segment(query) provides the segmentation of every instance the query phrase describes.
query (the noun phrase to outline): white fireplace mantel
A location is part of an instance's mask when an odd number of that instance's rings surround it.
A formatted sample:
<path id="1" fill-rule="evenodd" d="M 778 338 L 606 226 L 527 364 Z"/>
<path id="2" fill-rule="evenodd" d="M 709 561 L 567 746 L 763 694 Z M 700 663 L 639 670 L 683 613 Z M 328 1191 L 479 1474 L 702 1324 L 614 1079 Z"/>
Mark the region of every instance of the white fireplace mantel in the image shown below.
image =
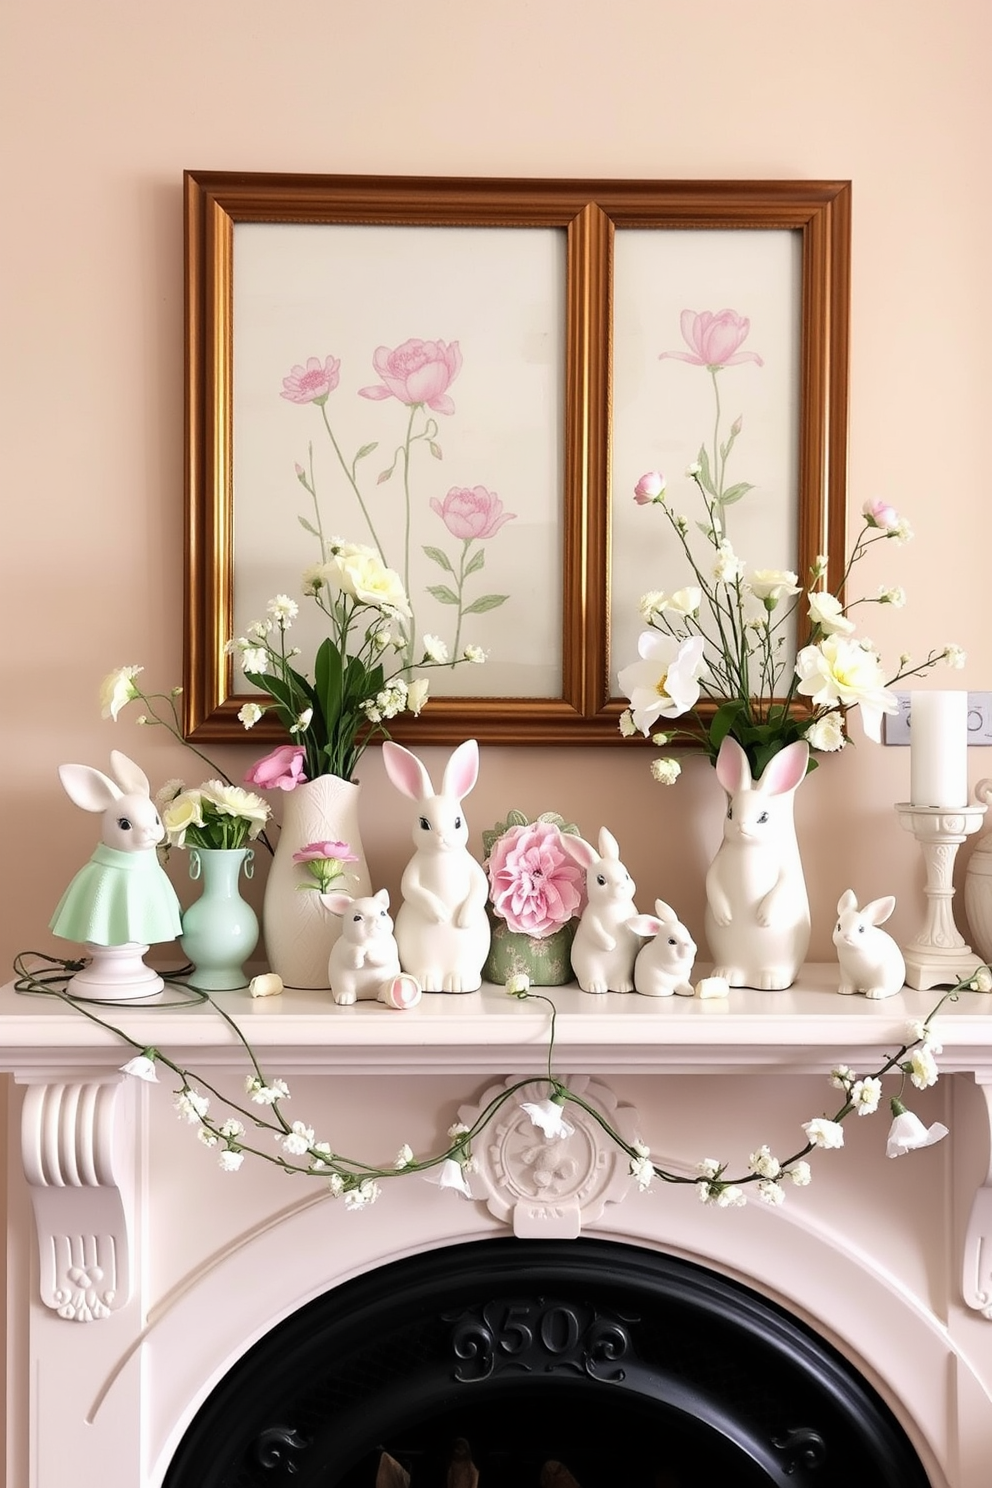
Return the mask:
<path id="1" fill-rule="evenodd" d="M 251 1227 L 237 1243 L 204 1238 L 202 1257 L 190 1256 L 186 1279 L 151 1311 L 175 1321 L 148 1323 L 148 1248 L 163 1242 L 148 1219 L 150 1187 L 160 1180 L 150 1148 L 189 1140 L 162 1098 L 119 1072 L 134 1050 L 57 998 L 19 995 L 10 984 L 0 990 L 0 1070 L 11 1073 L 19 1093 L 20 1157 L 38 1242 L 31 1308 L 51 1321 L 30 1330 L 56 1371 L 61 1348 L 50 1334 L 96 1341 L 130 1316 L 131 1345 L 109 1347 L 107 1382 L 86 1418 L 109 1412 L 140 1356 L 133 1351 L 151 1335 L 181 1338 L 184 1302 L 216 1272 L 226 1296 L 250 1253 L 258 1255 L 317 1219 L 319 1195 Z M 554 1069 L 563 1078 L 589 1078 L 592 1088 L 641 1105 L 663 1075 L 702 1111 L 718 1087 L 733 1131 L 736 1088 L 770 1090 L 780 1078 L 823 1076 L 840 1063 L 869 1074 L 906 1041 L 908 1024 L 929 1014 L 940 993 L 909 990 L 881 1003 L 837 995 L 834 965 L 811 965 L 788 992 L 733 991 L 726 1001 L 586 995 L 573 986 L 548 991 L 557 1011 Z M 519 1002 L 490 986 L 467 996 L 432 995 L 407 1012 L 372 1003 L 336 1008 L 324 993 L 294 991 L 254 1001 L 244 991 L 216 997 L 251 1042 L 266 1072 L 353 1101 L 359 1089 L 372 1104 L 406 1100 L 409 1117 L 428 1087 L 471 1104 L 496 1082 L 542 1075 L 547 1069 L 549 1009 L 542 1001 Z M 946 1169 L 956 1190 L 947 1203 L 961 1212 L 936 1260 L 945 1270 L 940 1288 L 988 1339 L 989 1364 L 972 1377 L 964 1363 L 975 1342 L 952 1349 L 962 1374 L 961 1405 L 992 1448 L 992 1334 L 984 1321 L 992 1318 L 992 997 L 971 992 L 942 1008 L 935 1023 L 941 1077 L 961 1076 L 967 1089 L 968 1149 Z M 179 1065 L 231 1080 L 246 1069 L 245 1054 L 232 1029 L 208 1007 L 133 1006 L 95 1010 L 140 1045 L 163 1048 Z M 720 1257 L 726 1239 L 697 1241 L 698 1225 L 743 1224 L 697 1207 L 644 1232 L 644 1240 L 714 1257 L 776 1293 L 776 1268 Z M 860 1234 L 842 1236 L 833 1293 L 810 1301 L 809 1315 L 830 1320 L 843 1266 L 868 1264 L 878 1308 L 906 1288 L 887 1274 L 886 1249 L 900 1233 L 894 1223 L 874 1260 Z M 195 1403 L 192 1383 L 170 1406 L 159 1399 L 143 1426 L 133 1465 L 156 1483 L 163 1444 Z M 964 1460 L 979 1448 L 938 1441 L 950 1428 L 934 1424 L 924 1454 L 938 1484 L 978 1488 L 982 1478 Z M 907 1327 L 948 1342 L 945 1308 L 922 1297 L 910 1300 Z M 596 1232 L 641 1233 L 623 1213 L 639 1202 L 628 1181 L 612 1181 L 610 1214 Z M 805 1193 L 789 1197 L 787 1222 L 815 1248 L 829 1244 L 834 1221 L 801 1217 Z M 230 1337 L 228 1352 L 255 1336 L 254 1307 L 274 1317 L 285 1304 L 246 1294 L 247 1331 Z M 783 1228 L 780 1213 L 752 1205 L 755 1258 L 768 1251 L 768 1227 Z M 821 1110 L 800 1110 L 796 1118 L 829 1113 L 835 1094 L 812 1082 Z M 343 1216 L 350 1233 L 370 1235 L 379 1216 Z M 846 1154 L 818 1153 L 817 1169 L 840 1175 Z M 37 1471 L 31 1488 L 62 1488 L 56 1474 Z M 202 1388 L 216 1362 L 206 1350 L 194 1388 Z M 488 1234 L 503 1212 L 493 1204 L 477 1222 Z M 872 1360 L 875 1340 L 854 1340 L 860 1360 Z M 915 1153 L 897 1164 L 910 1190 Z M 393 1222 L 383 1219 L 382 1255 L 388 1255 Z M 425 1198 L 411 1197 L 411 1235 Z M 190 1173 L 210 1157 L 191 1146 Z M 444 1243 L 447 1222 L 420 1243 Z M 908 1386 L 906 1417 L 922 1419 Z M 853 1190 L 842 1204 L 864 1205 L 867 1193 Z M 375 1208 L 399 1203 L 400 1183 Z M 246 1183 L 249 1164 L 222 1184 Z M 882 1146 L 887 1116 L 877 1116 Z M 884 1386 L 885 1359 L 876 1366 Z"/>

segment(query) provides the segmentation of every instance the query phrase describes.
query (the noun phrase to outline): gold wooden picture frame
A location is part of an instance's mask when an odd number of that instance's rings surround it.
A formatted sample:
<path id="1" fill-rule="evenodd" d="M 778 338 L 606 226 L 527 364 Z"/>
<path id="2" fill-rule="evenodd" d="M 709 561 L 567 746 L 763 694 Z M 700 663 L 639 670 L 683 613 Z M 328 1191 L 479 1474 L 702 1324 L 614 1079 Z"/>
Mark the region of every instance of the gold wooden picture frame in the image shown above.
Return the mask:
<path id="1" fill-rule="evenodd" d="M 452 688 L 470 671 L 479 696 L 433 695 L 420 717 L 393 720 L 394 737 L 429 744 L 473 738 L 499 744 L 599 744 L 619 739 L 615 674 L 631 655 L 611 655 L 614 622 L 626 577 L 610 511 L 652 461 L 656 419 L 643 432 L 613 405 L 614 390 L 651 376 L 674 335 L 671 324 L 638 326 L 636 279 L 619 287 L 627 308 L 616 326 L 618 245 L 636 247 L 650 279 L 653 248 L 675 247 L 690 263 L 696 241 L 715 269 L 681 298 L 711 283 L 712 311 L 732 301 L 738 253 L 754 258 L 755 234 L 768 234 L 767 299 L 786 296 L 770 321 L 788 356 L 788 406 L 773 423 L 756 418 L 755 443 L 788 443 L 795 486 L 774 496 L 801 575 L 821 553 L 839 573 L 844 562 L 850 250 L 850 183 L 839 181 L 703 182 L 457 179 L 247 174 L 189 171 L 185 177 L 186 359 L 186 581 L 185 730 L 198 742 L 245 739 L 236 712 L 246 700 L 224 646 L 242 621 L 239 591 L 293 592 L 300 575 L 270 555 L 269 533 L 296 531 L 316 477 L 308 460 L 329 458 L 327 404 L 300 409 L 290 371 L 335 352 L 339 315 L 370 349 L 349 409 L 407 417 L 414 394 L 390 397 L 390 384 L 373 384 L 383 341 L 405 334 L 361 286 L 389 283 L 395 302 L 432 319 L 417 332 L 455 340 L 466 323 L 476 380 L 466 374 L 431 407 L 421 403 L 421 509 L 440 535 L 465 537 L 454 521 L 445 535 L 446 490 L 475 485 L 467 454 L 477 448 L 501 474 L 490 543 L 462 551 L 498 590 L 457 606 L 459 619 L 473 609 L 497 664 L 498 695 L 487 695 L 486 668 L 459 668 L 450 673 Z M 373 493 L 395 478 L 397 443 L 386 438 L 367 471 Z M 329 530 L 363 542 L 343 501 L 331 504 Z M 412 545 L 430 561 L 456 567 L 423 525 Z M 668 450 L 692 460 L 696 430 L 667 430 Z M 456 402 L 464 429 L 461 466 L 445 451 Z M 250 742 L 283 738 L 279 724 L 262 719 Z M 355 451 L 338 463 L 361 500 Z M 752 337 L 766 361 L 777 353 L 753 320 Z M 419 585 L 431 594 L 453 607 L 451 584 Z M 795 282 L 779 284 L 783 235 Z M 294 319 L 311 340 L 280 335 Z M 458 308 L 439 328 L 450 295 Z M 656 273 L 678 278 L 666 257 Z M 285 424 L 301 412 L 311 424 Z M 258 345 L 270 359 L 259 369 Z"/>

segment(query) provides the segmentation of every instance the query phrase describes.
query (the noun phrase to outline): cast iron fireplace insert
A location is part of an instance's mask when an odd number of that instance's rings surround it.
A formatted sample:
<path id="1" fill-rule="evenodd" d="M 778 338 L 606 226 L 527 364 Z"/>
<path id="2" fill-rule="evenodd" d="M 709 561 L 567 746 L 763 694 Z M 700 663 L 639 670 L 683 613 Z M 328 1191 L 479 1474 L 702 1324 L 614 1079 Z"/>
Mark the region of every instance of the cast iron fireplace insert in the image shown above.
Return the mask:
<path id="1" fill-rule="evenodd" d="M 385 1453 L 409 1475 L 410 1488 L 449 1488 L 453 1443 L 467 1443 L 479 1488 L 538 1488 L 551 1463 L 560 1463 L 580 1488 L 837 1488 L 870 1481 L 874 1488 L 927 1488 L 928 1480 L 907 1435 L 880 1396 L 843 1355 L 782 1308 L 739 1283 L 684 1259 L 608 1240 L 530 1241 L 502 1238 L 440 1248 L 383 1266 L 324 1293 L 280 1323 L 246 1352 L 209 1396 L 183 1436 L 163 1488 L 373 1488 Z"/>

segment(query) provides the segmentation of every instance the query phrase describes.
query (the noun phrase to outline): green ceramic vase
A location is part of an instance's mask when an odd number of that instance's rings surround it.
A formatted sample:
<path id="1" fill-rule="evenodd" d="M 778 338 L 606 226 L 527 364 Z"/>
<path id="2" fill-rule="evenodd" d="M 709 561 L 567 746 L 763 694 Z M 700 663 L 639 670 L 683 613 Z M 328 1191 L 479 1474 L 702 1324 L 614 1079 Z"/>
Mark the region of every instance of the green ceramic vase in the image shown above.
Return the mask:
<path id="1" fill-rule="evenodd" d="M 483 969 L 483 979 L 501 985 L 512 975 L 523 974 L 528 976 L 532 986 L 558 986 L 573 981 L 570 951 L 579 920 L 573 919 L 547 937 L 539 938 L 510 930 L 505 921 L 490 915 L 492 931 L 490 951 Z"/>
<path id="2" fill-rule="evenodd" d="M 222 849 L 190 848 L 190 878 L 203 880 L 203 894 L 183 913 L 180 945 L 194 969 L 189 978 L 189 986 L 209 991 L 232 990 L 248 986 L 243 964 L 255 949 L 259 934 L 258 920 L 253 910 L 240 896 L 239 882 L 242 865 L 247 879 L 253 875 L 254 849 Z"/>

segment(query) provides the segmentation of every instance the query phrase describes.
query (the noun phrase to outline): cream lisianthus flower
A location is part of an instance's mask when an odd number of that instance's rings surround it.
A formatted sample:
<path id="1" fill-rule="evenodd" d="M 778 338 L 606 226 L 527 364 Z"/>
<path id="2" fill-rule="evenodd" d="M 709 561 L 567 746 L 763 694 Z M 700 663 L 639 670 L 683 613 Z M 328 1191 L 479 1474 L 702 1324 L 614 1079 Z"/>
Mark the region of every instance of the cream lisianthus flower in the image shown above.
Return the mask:
<path id="1" fill-rule="evenodd" d="M 399 574 L 384 564 L 374 552 L 350 553 L 343 547 L 325 567 L 334 573 L 339 588 L 359 602 L 407 619 L 411 616 L 409 601 Z"/>
<path id="2" fill-rule="evenodd" d="M 407 709 L 416 716 L 420 713 L 428 698 L 429 686 L 429 678 L 416 678 L 408 684 L 406 702 Z"/>
<path id="3" fill-rule="evenodd" d="M 839 704 L 844 707 L 860 706 L 866 735 L 875 742 L 880 742 L 882 715 L 898 713 L 898 700 L 885 684 L 885 676 L 876 652 L 848 638 L 832 635 L 800 651 L 796 662 L 797 692 L 810 697 L 815 705 L 828 708 Z"/>
<path id="4" fill-rule="evenodd" d="M 448 662 L 448 648 L 444 641 L 432 634 L 425 634 L 423 640 L 424 656 L 426 660 L 440 665 Z"/>
<path id="5" fill-rule="evenodd" d="M 687 616 L 695 615 L 699 611 L 702 601 L 702 591 L 700 587 L 690 585 L 679 589 L 673 593 L 665 606 L 666 610 L 672 613 Z"/>
<path id="6" fill-rule="evenodd" d="M 735 583 L 743 577 L 743 565 L 736 555 L 729 541 L 725 539 L 719 544 L 713 569 L 713 577 L 717 583 L 729 585 Z"/>
<path id="7" fill-rule="evenodd" d="M 694 706 L 700 695 L 699 678 L 706 670 L 703 654 L 704 640 L 699 635 L 680 641 L 671 636 L 653 631 L 643 631 L 640 636 L 638 646 L 640 660 L 620 670 L 619 685 L 631 703 L 631 713 L 634 725 L 646 735 L 659 717 L 678 717 Z"/>
<path id="8" fill-rule="evenodd" d="M 843 748 L 847 742 L 843 727 L 843 717 L 839 710 L 834 709 L 818 718 L 805 730 L 805 738 L 812 748 L 822 752 L 835 752 Z"/>
<path id="9" fill-rule="evenodd" d="M 279 594 L 269 601 L 266 608 L 269 616 L 285 630 L 299 614 L 299 607 L 296 601 L 284 594 Z"/>
<path id="10" fill-rule="evenodd" d="M 144 669 L 136 665 L 118 668 L 107 676 L 102 683 L 100 689 L 101 717 L 105 718 L 110 717 L 116 722 L 121 709 L 129 702 L 140 696 L 140 692 L 133 684 L 134 677 Z"/>
<path id="11" fill-rule="evenodd" d="M 200 787 L 201 810 L 204 801 L 213 805 L 219 814 L 243 818 L 249 822 L 249 837 L 255 839 L 263 829 L 270 815 L 270 808 L 262 798 L 238 786 L 226 784 L 217 780 L 210 780 Z"/>
<path id="12" fill-rule="evenodd" d="M 663 613 L 667 603 L 667 596 L 664 591 L 649 591 L 641 596 L 638 602 L 638 609 L 644 624 L 650 624 Z"/>
<path id="13" fill-rule="evenodd" d="M 264 710 L 260 705 L 254 702 L 249 702 L 242 705 L 237 715 L 245 730 L 252 728 L 263 716 Z"/>
<path id="14" fill-rule="evenodd" d="M 186 832 L 192 827 L 202 827 L 204 823 L 199 793 L 195 791 L 184 791 L 161 808 L 160 813 L 169 843 L 177 848 L 185 845 Z"/>
<path id="15" fill-rule="evenodd" d="M 753 595 L 764 603 L 767 609 L 774 608 L 781 599 L 800 593 L 797 576 L 794 572 L 771 569 L 763 569 L 753 571 L 748 581 L 748 585 Z"/>
<path id="16" fill-rule="evenodd" d="M 808 594 L 808 612 L 811 623 L 816 626 L 825 634 L 852 634 L 855 628 L 854 623 L 845 617 L 840 600 L 835 596 L 825 591 L 815 591 Z"/>

